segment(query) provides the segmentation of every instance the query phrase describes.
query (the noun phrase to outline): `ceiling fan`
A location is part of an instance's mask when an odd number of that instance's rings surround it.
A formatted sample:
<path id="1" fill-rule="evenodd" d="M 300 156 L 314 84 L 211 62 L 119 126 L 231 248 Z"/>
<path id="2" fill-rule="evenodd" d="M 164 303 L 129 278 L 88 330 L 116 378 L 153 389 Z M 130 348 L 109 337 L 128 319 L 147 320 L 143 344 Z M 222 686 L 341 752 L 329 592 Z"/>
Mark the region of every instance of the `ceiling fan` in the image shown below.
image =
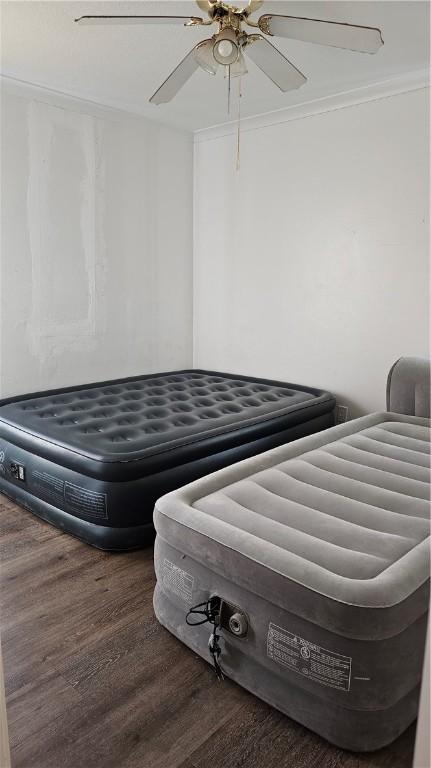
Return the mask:
<path id="1" fill-rule="evenodd" d="M 262 6 L 264 0 L 248 0 L 247 7 L 239 8 L 219 0 L 196 0 L 201 12 L 208 15 L 208 19 L 192 16 L 104 15 L 84 15 L 74 20 L 80 24 L 179 24 L 187 27 L 217 25 L 217 32 L 211 37 L 197 43 L 150 98 L 150 102 L 157 104 L 169 102 L 199 67 L 214 75 L 220 66 L 228 68 L 229 78 L 247 74 L 244 52 L 283 92 L 299 88 L 308 80 L 265 36 L 276 36 L 370 54 L 376 53 L 383 44 L 380 29 L 338 22 L 296 17 L 269 13 L 261 15 L 256 22 L 249 17 Z M 260 30 L 249 34 L 244 30 L 243 25 Z"/>

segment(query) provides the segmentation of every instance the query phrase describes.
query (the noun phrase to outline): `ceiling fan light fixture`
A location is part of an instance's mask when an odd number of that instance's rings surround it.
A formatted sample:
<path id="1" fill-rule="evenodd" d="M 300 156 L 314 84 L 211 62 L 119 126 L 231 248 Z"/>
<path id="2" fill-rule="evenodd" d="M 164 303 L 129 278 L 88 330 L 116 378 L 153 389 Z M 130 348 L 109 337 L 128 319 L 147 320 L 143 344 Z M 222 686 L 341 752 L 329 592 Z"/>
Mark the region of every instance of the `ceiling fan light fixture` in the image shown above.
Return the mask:
<path id="1" fill-rule="evenodd" d="M 213 46 L 214 44 L 212 39 L 206 40 L 196 46 L 194 53 L 195 58 L 200 67 L 210 74 L 215 75 L 218 69 L 218 64 L 213 55 Z"/>
<path id="2" fill-rule="evenodd" d="M 248 72 L 244 55 L 240 50 L 237 61 L 232 65 L 230 67 L 230 73 L 231 77 L 237 77 L 242 76 L 247 74 Z"/>
<path id="3" fill-rule="evenodd" d="M 230 66 L 235 63 L 238 59 L 240 51 L 235 31 L 229 27 L 225 27 L 216 37 L 213 47 L 213 55 L 215 60 L 221 65 Z"/>

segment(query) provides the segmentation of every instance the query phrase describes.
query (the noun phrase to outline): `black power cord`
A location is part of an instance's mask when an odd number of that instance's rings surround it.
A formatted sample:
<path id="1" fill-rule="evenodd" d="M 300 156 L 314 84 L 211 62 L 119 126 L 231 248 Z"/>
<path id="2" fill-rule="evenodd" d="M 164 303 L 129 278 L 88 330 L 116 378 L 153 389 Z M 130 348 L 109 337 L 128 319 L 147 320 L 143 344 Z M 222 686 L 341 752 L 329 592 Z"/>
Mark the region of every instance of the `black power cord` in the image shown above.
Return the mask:
<path id="1" fill-rule="evenodd" d="M 213 625 L 213 629 L 208 642 L 208 646 L 212 659 L 214 667 L 218 680 L 222 681 L 224 678 L 222 669 L 219 660 L 221 653 L 221 648 L 219 644 L 219 635 L 218 630 L 220 618 L 220 598 L 216 597 L 211 597 L 210 599 L 195 606 L 190 609 L 186 617 L 186 623 L 190 626 L 199 626 L 208 623 Z M 194 616 L 204 617 L 196 620 L 190 620 Z"/>

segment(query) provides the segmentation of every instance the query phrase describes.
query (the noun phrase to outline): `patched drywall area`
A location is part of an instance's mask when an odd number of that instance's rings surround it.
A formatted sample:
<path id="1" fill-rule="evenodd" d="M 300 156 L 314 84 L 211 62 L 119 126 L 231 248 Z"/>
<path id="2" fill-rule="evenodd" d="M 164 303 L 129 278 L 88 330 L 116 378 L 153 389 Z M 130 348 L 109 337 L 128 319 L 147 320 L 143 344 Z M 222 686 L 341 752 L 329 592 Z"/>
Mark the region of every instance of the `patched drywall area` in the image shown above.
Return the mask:
<path id="1" fill-rule="evenodd" d="M 4 87 L 2 97 L 2 143 L 1 341 L 0 396 L 156 371 L 187 367 L 192 364 L 192 142 L 190 134 L 160 126 L 145 119 L 48 94 Z"/>
<path id="2" fill-rule="evenodd" d="M 429 271 L 429 92 L 428 88 L 309 117 L 242 131 L 240 173 L 234 169 L 235 135 L 202 138 L 195 146 L 195 208 L 194 333 L 196 366 L 279 379 L 332 390 L 342 404 L 349 405 L 351 417 L 385 408 L 385 384 L 389 367 L 400 355 L 429 355 L 430 276 Z"/>
<path id="3" fill-rule="evenodd" d="M 37 354 L 41 340 L 56 338 L 70 339 L 80 334 L 94 335 L 96 300 L 95 265 L 96 253 L 95 228 L 96 177 L 95 158 L 95 122 L 91 117 L 34 101 L 28 105 L 29 149 L 29 170 L 27 204 L 27 218 L 29 230 L 32 283 L 33 287 L 29 338 L 33 349 Z M 47 264 L 53 271 L 48 280 Z"/>

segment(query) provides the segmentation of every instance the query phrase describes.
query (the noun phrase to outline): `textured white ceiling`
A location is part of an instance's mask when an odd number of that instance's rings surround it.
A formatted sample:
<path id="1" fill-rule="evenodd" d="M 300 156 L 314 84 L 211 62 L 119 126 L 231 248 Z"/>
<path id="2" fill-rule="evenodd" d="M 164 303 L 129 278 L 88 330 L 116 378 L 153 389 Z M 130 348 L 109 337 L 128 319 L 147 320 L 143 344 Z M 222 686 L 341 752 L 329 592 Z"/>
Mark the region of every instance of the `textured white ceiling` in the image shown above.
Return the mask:
<path id="1" fill-rule="evenodd" d="M 108 1 L 103 0 L 73 1 L 6 0 L 1 3 L 2 38 L 1 45 L 1 72 L 5 75 L 105 104 L 137 112 L 173 125 L 193 130 L 222 123 L 229 119 L 227 112 L 226 84 L 221 73 L 214 77 L 199 70 L 170 104 L 157 107 L 148 103 L 148 99 L 169 73 L 199 39 L 207 37 L 209 28 L 184 28 L 180 26 L 131 26 L 81 27 L 72 22 L 77 15 L 98 13 L 183 14 L 201 15 L 194 2 L 134 0 Z M 292 2 L 278 1 L 265 3 L 260 13 L 268 11 L 376 26 L 382 29 L 385 46 L 375 55 L 362 54 L 282 39 L 271 39 L 308 78 L 308 83 L 297 91 L 283 94 L 249 61 L 249 74 L 243 78 L 242 115 L 251 116 L 293 105 L 429 67 L 429 2 L 356 1 L 316 2 L 307 0 Z"/>

